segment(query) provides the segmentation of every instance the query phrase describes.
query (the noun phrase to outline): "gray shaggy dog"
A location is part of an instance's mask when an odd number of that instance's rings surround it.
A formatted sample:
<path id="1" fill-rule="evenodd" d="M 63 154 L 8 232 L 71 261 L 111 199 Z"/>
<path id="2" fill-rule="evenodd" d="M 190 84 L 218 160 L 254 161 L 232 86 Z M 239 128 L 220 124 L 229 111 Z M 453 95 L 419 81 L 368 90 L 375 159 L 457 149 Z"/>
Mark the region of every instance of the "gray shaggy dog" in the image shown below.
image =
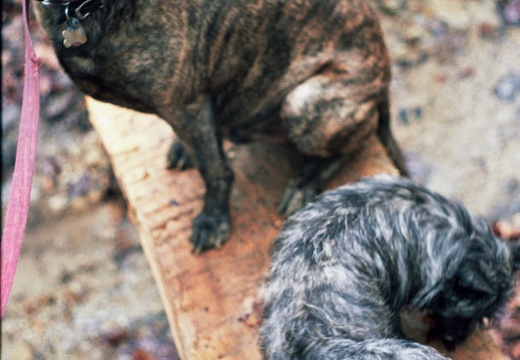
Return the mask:
<path id="1" fill-rule="evenodd" d="M 378 175 L 328 192 L 290 217 L 273 246 L 273 261 L 266 290 L 263 323 L 260 332 L 260 343 L 265 359 L 447 359 L 434 349 L 405 338 L 400 327 L 400 311 L 403 307 L 427 311 L 434 320 L 430 335 L 441 339 L 449 349 L 463 341 L 483 319 L 492 317 L 506 302 L 512 291 L 513 273 L 519 266 L 518 250 L 495 238 L 486 224 L 472 218 L 464 207 L 407 180 Z"/>

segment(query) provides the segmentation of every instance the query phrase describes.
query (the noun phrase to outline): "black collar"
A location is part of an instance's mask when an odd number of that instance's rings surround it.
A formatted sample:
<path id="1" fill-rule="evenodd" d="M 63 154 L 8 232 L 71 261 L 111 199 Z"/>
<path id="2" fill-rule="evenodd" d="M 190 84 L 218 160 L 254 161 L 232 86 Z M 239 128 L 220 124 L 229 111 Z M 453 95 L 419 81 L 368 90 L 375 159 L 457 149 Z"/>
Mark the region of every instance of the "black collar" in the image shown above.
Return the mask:
<path id="1" fill-rule="evenodd" d="M 103 7 L 103 0 L 41 0 L 37 1 L 42 1 L 43 5 L 61 5 L 65 7 L 63 15 L 59 19 L 58 23 L 60 24 L 71 18 L 74 18 L 78 20 L 82 20 L 89 16 L 93 12 Z"/>

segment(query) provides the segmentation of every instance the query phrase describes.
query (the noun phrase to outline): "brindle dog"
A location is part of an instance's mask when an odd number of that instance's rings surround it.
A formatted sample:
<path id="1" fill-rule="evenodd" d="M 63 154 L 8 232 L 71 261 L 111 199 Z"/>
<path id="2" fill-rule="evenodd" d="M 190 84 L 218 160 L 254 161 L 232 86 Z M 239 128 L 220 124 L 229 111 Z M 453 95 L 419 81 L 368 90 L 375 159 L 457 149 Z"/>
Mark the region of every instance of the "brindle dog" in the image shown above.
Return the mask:
<path id="1" fill-rule="evenodd" d="M 97 99 L 160 116 L 171 125 L 177 136 L 168 155 L 169 167 L 181 169 L 197 166 L 205 182 L 206 192 L 204 210 L 195 218 L 191 240 L 196 252 L 219 246 L 227 240 L 230 230 L 228 204 L 233 175 L 222 147 L 222 136 L 237 140 L 273 137 L 289 141 L 306 159 L 306 165 L 290 184 L 280 207 L 281 212 L 291 213 L 313 198 L 341 160 L 359 149 L 371 133 L 377 133 L 397 167 L 404 173 L 403 158 L 390 132 L 388 87 L 390 79 L 389 59 L 377 17 L 373 10 L 363 0 L 93 0 L 45 0 L 37 6 L 41 23 L 49 35 L 62 66 L 83 92 Z"/>

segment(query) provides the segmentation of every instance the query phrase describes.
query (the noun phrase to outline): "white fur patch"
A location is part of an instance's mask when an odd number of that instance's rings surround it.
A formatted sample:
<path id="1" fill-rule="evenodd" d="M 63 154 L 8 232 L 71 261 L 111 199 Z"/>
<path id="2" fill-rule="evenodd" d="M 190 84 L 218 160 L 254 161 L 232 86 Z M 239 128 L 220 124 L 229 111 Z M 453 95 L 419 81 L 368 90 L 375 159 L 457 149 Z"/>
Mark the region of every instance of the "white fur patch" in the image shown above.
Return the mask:
<path id="1" fill-rule="evenodd" d="M 288 95 L 286 100 L 287 110 L 298 113 L 304 110 L 307 104 L 313 101 L 321 96 L 323 90 L 321 82 L 317 79 L 310 79 L 305 82 L 297 87 Z"/>

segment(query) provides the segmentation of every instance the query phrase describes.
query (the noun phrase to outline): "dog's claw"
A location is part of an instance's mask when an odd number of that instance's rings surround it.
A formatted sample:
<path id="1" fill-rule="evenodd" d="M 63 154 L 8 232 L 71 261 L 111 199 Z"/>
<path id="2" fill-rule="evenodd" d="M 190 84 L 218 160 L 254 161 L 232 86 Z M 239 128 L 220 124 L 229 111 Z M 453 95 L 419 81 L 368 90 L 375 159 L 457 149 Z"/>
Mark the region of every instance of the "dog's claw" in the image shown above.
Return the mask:
<path id="1" fill-rule="evenodd" d="M 278 209 L 278 212 L 283 215 L 288 216 L 304 207 L 308 203 L 314 201 L 316 197 L 322 190 L 322 186 L 336 173 L 343 163 L 343 157 L 332 157 L 324 159 L 310 159 L 308 163 L 300 169 L 299 173 L 290 180 Z"/>
<path id="2" fill-rule="evenodd" d="M 278 207 L 278 212 L 284 216 L 288 216 L 300 209 L 306 204 L 314 200 L 318 192 L 318 191 L 314 183 L 310 183 L 302 185 L 298 178 L 293 178 L 288 184 L 284 194 L 281 202 Z"/>
<path id="3" fill-rule="evenodd" d="M 166 165 L 167 169 L 174 169 L 185 170 L 193 167 L 193 163 L 186 152 L 184 148 L 177 139 L 174 139 L 168 152 L 167 157 Z"/>
<path id="4" fill-rule="evenodd" d="M 190 240 L 193 245 L 192 253 L 196 254 L 200 254 L 205 251 L 214 248 L 219 248 L 228 240 L 230 233 L 230 223 L 228 215 L 208 215 L 204 213 L 200 213 L 193 221 L 193 232 Z"/>

